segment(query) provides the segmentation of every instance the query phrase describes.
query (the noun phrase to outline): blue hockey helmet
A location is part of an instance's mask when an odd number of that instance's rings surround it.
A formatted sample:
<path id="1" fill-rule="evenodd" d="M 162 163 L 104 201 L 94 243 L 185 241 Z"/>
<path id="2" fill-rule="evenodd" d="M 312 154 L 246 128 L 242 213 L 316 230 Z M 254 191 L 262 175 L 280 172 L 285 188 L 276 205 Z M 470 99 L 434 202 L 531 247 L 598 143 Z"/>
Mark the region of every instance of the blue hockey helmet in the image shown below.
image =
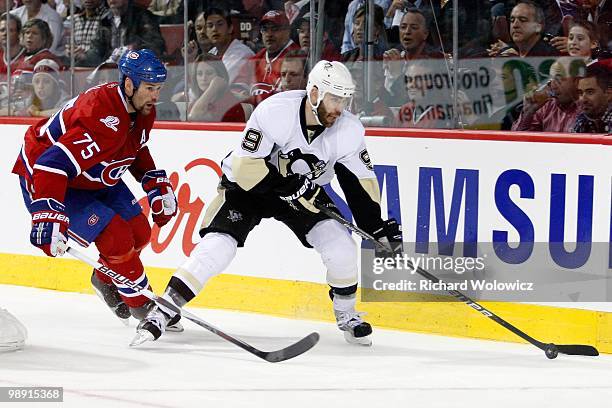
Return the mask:
<path id="1" fill-rule="evenodd" d="M 126 77 L 131 79 L 137 89 L 141 82 L 160 83 L 165 82 L 167 75 L 167 71 L 165 67 L 157 57 L 154 52 L 149 49 L 126 51 L 121 57 L 119 61 L 118 66 L 120 72 L 119 81 L 122 86 Z"/>

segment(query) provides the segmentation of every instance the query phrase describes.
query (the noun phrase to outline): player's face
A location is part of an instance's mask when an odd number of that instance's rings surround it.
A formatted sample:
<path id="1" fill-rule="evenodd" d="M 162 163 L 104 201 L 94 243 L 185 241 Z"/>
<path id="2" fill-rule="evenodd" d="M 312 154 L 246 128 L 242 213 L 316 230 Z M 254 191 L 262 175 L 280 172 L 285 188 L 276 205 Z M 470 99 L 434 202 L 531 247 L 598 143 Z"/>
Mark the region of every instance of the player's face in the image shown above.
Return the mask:
<path id="1" fill-rule="evenodd" d="M 350 102 L 350 98 L 346 98 L 327 93 L 326 93 L 317 110 L 318 116 L 323 126 L 328 128 L 332 126 L 340 116 L 343 110 L 347 108 Z"/>
<path id="2" fill-rule="evenodd" d="M 32 82 L 34 88 L 34 92 L 37 97 L 42 101 L 52 98 L 56 94 L 57 90 L 57 85 L 55 81 L 48 75 L 42 74 L 34 75 Z"/>
<path id="3" fill-rule="evenodd" d="M 570 56 L 581 57 L 590 57 L 592 48 L 595 48 L 596 44 L 594 41 L 591 41 L 588 31 L 583 27 L 579 26 L 575 26 L 570 29 L 568 37 L 568 52 Z"/>
<path id="4" fill-rule="evenodd" d="M 31 52 L 39 50 L 43 48 L 44 42 L 42 34 L 38 28 L 33 26 L 24 31 L 23 38 L 23 45 L 26 49 L 27 52 Z"/>
<path id="5" fill-rule="evenodd" d="M 196 81 L 201 91 L 203 92 L 208 89 L 212 81 L 217 75 L 215 69 L 211 65 L 204 62 L 200 62 L 197 66 L 196 71 Z"/>
<path id="6" fill-rule="evenodd" d="M 226 19 L 222 16 L 218 15 L 210 15 L 206 21 L 206 32 L 207 36 L 210 40 L 214 46 L 223 46 L 229 43 L 231 39 L 231 30 L 227 23 Z"/>
<path id="7" fill-rule="evenodd" d="M 134 94 L 132 98 L 132 103 L 134 108 L 137 112 L 146 116 L 146 115 L 150 114 L 153 108 L 157 102 L 159 98 L 160 92 L 163 84 L 155 83 L 141 82 L 141 83 L 137 90 Z"/>

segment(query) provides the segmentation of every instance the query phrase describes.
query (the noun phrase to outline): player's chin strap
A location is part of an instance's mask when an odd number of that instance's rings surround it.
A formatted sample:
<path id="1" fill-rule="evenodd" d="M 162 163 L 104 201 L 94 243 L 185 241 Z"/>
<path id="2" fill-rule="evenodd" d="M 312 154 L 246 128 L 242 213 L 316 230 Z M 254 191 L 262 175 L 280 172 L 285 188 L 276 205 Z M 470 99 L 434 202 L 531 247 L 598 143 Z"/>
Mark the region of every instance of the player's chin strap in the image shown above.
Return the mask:
<path id="1" fill-rule="evenodd" d="M 121 90 L 123 93 L 127 101 L 132 107 L 135 111 L 137 111 L 132 101 L 132 99 L 136 92 L 138 88 L 139 87 L 134 86 L 132 96 L 128 96 L 125 87 L 125 78 L 120 86 Z"/>
<path id="2" fill-rule="evenodd" d="M 323 99 L 323 95 L 319 95 L 316 105 L 315 105 L 311 102 L 311 98 L 309 93 L 307 96 L 308 103 L 318 125 L 323 126 L 324 126 L 321 122 L 318 115 L 318 108 Z"/>

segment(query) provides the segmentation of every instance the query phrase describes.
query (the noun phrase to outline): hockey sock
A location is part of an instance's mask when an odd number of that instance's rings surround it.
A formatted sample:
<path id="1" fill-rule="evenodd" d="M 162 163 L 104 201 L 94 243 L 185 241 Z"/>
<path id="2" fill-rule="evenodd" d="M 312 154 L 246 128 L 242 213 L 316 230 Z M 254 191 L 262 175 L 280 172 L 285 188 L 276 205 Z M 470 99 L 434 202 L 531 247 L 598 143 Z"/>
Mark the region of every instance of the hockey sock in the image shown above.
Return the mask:
<path id="1" fill-rule="evenodd" d="M 134 239 L 130 224 L 117 215 L 116 215 L 98 237 L 95 242 L 101 256 L 109 267 L 125 277 L 145 287 L 149 287 L 148 280 L 144 272 L 144 268 L 140 259 L 138 253 L 134 247 Z M 124 302 L 131 308 L 137 308 L 145 304 L 149 299 L 139 293 L 118 281 L 114 281 Z"/>

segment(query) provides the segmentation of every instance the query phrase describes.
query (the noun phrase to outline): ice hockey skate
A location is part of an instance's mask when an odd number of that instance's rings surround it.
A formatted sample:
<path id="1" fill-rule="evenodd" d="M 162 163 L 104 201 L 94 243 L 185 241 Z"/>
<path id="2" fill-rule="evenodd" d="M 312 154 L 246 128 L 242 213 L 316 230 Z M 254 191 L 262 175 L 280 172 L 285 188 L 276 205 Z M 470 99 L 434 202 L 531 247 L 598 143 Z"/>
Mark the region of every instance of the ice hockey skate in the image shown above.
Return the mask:
<path id="1" fill-rule="evenodd" d="M 160 309 L 156 304 L 147 314 L 147 316 L 139 323 L 135 337 L 132 340 L 128 346 L 133 347 L 138 346 L 146 342 L 157 340 L 165 331 L 174 332 L 183 332 L 184 328 L 180 322 L 180 315 L 176 315 L 171 317 Z"/>
<path id="2" fill-rule="evenodd" d="M 335 311 L 336 319 L 338 327 L 344 334 L 344 336 L 347 342 L 353 344 L 357 344 L 365 346 L 371 346 L 372 342 L 371 337 L 372 329 L 370 324 L 364 321 L 361 317 L 364 314 L 357 312 L 345 312 Z"/>
<path id="3" fill-rule="evenodd" d="M 338 328 L 342 331 L 347 342 L 351 344 L 357 344 L 365 346 L 372 346 L 371 336 L 372 328 L 370 324 L 364 321 L 361 317 L 365 313 L 356 312 L 354 308 L 355 300 L 355 294 L 348 296 L 342 296 L 335 293 L 333 298 L 334 306 L 334 311 Z"/>
<path id="4" fill-rule="evenodd" d="M 124 303 L 119 294 L 117 287 L 111 283 L 105 283 L 100 280 L 94 271 L 91 277 L 91 283 L 97 295 L 109 308 L 114 315 L 121 320 L 121 321 L 125 326 L 129 326 L 129 319 L 131 315 L 128 306 Z"/>

